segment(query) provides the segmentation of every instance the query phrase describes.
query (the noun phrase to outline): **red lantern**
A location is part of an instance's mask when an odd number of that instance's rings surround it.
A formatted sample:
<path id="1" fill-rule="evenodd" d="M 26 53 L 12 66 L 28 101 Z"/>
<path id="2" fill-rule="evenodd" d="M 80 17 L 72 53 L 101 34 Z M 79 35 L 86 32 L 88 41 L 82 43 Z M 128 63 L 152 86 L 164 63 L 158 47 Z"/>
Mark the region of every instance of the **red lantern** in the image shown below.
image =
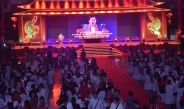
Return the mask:
<path id="1" fill-rule="evenodd" d="M 18 20 L 17 19 L 16 17 L 12 17 L 11 20 L 13 22 L 13 26 L 15 30 L 16 28 L 16 23 L 14 23 Z"/>
<path id="2" fill-rule="evenodd" d="M 174 15 L 172 13 L 168 13 L 167 16 L 169 19 Z"/>
<path id="3" fill-rule="evenodd" d="M 17 19 L 16 17 L 12 17 L 11 19 L 14 23 L 15 21 L 16 23 Z"/>

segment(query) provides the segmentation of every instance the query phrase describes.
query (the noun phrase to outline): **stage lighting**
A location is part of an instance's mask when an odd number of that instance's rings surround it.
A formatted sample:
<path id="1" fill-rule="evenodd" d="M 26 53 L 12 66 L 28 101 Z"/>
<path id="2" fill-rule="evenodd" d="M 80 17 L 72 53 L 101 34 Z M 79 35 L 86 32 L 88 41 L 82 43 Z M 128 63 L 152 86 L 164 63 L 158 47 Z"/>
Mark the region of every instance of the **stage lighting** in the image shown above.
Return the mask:
<path id="1" fill-rule="evenodd" d="M 127 42 L 131 41 L 130 40 L 130 38 L 126 38 Z"/>
<path id="2" fill-rule="evenodd" d="M 119 40 L 116 38 L 115 37 L 114 42 L 117 42 Z"/>
<path id="3" fill-rule="evenodd" d="M 3 44 L 4 47 L 6 47 L 6 44 Z"/>
<path id="4" fill-rule="evenodd" d="M 73 40 L 71 39 L 70 38 L 69 43 L 73 43 Z"/>
<path id="5" fill-rule="evenodd" d="M 60 41 L 56 40 L 56 44 L 60 43 L 58 42 Z"/>

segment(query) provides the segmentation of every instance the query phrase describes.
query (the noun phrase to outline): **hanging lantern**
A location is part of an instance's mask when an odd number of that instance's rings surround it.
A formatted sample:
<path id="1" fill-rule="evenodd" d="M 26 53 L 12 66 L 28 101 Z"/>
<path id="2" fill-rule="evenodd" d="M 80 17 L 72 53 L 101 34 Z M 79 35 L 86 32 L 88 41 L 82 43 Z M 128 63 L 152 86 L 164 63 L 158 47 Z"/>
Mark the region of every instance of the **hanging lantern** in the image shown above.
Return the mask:
<path id="1" fill-rule="evenodd" d="M 171 23 L 171 17 L 174 15 L 171 13 L 169 13 L 167 14 L 169 26 Z"/>
<path id="2" fill-rule="evenodd" d="M 169 18 L 168 23 L 171 24 L 171 20 Z"/>
<path id="3" fill-rule="evenodd" d="M 11 19 L 14 23 L 15 21 L 16 23 L 17 19 L 16 17 L 12 17 Z"/>
<path id="4" fill-rule="evenodd" d="M 11 20 L 13 22 L 13 26 L 15 30 L 16 28 L 16 24 L 17 18 L 16 17 L 12 17 Z"/>
<path id="5" fill-rule="evenodd" d="M 172 13 L 168 13 L 167 16 L 169 19 L 174 15 Z"/>
<path id="6" fill-rule="evenodd" d="M 16 29 L 16 24 L 13 24 L 14 29 Z"/>

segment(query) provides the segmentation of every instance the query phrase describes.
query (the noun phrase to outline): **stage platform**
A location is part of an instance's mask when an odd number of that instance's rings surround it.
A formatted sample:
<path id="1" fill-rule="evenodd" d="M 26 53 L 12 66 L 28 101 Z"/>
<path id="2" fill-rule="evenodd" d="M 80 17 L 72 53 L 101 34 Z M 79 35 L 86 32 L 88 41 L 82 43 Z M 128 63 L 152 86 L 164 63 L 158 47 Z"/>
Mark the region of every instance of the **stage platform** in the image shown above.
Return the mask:
<path id="1" fill-rule="evenodd" d="M 25 47 L 34 48 L 32 49 L 43 48 L 47 48 L 48 46 L 52 46 L 56 48 L 67 47 L 67 46 L 70 47 L 78 47 L 79 45 L 83 45 L 85 47 L 93 47 L 104 46 L 108 46 L 112 44 L 116 45 L 114 46 L 124 45 L 125 45 L 125 44 L 129 46 L 132 45 L 139 45 L 140 43 L 144 43 L 142 42 L 106 42 L 102 43 L 78 43 L 62 44 L 63 45 L 59 44 L 54 44 L 38 45 L 33 45 L 35 44 L 29 45 L 24 44 L 20 45 L 16 45 L 15 44 L 14 49 L 21 49 Z M 178 45 L 181 44 L 175 41 L 160 41 L 158 42 L 144 42 L 147 46 L 147 44 L 151 45 L 156 44 L 154 45 L 159 45 L 164 43 L 167 42 L 170 44 Z"/>

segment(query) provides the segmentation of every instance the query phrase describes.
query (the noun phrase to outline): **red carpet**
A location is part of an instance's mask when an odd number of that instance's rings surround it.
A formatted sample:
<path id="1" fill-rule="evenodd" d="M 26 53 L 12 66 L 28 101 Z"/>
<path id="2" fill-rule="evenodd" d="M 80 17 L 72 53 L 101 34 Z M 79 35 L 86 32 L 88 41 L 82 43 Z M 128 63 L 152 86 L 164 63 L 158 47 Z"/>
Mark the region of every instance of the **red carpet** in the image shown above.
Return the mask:
<path id="1" fill-rule="evenodd" d="M 140 103 L 140 106 L 147 105 L 149 106 L 149 103 L 150 95 L 140 86 L 139 85 L 134 79 L 133 81 L 133 78 L 127 74 L 126 70 L 124 70 L 117 65 L 113 64 L 115 63 L 109 59 L 108 61 L 108 57 L 96 57 L 98 65 L 101 69 L 104 69 L 107 74 L 108 78 L 111 78 L 114 84 L 117 89 L 120 89 L 120 94 L 123 99 L 123 103 L 128 97 L 128 91 L 131 90 L 134 92 L 134 98 L 138 99 Z M 127 69 L 129 68 L 125 68 L 123 69 Z M 126 65 L 125 67 L 127 67 Z"/>

